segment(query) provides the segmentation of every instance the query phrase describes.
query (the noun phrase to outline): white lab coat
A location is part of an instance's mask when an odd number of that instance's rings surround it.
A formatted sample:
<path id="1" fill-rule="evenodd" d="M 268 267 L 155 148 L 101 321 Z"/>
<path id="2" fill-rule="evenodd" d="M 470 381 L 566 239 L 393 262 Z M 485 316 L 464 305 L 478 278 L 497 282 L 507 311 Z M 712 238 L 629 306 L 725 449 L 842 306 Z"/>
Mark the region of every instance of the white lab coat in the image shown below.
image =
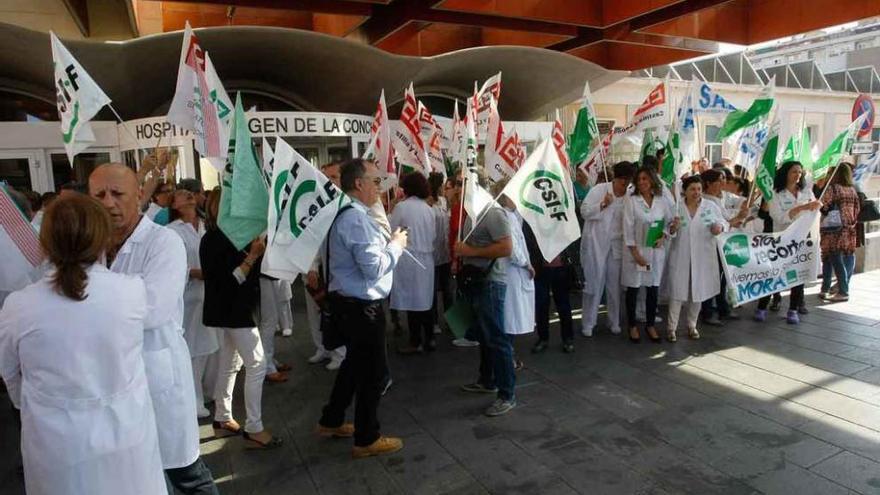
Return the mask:
<path id="1" fill-rule="evenodd" d="M 75 301 L 57 293 L 48 277 L 10 295 L 0 315 L 0 370 L 14 405 L 22 410 L 21 448 L 25 471 L 26 492 L 32 495 L 52 494 L 113 495 L 121 493 L 167 494 L 157 437 L 157 429 L 143 361 L 144 319 L 147 315 L 147 299 L 144 284 L 140 279 L 114 274 L 99 264 L 88 269 L 87 299 Z"/>
<path id="2" fill-rule="evenodd" d="M 665 231 L 673 218 L 673 209 L 669 201 L 662 195 L 654 197 L 650 207 L 641 195 L 628 193 L 624 202 L 623 223 L 623 247 L 621 271 L 621 282 L 624 287 L 646 287 L 650 286 L 659 287 L 661 282 L 665 263 L 667 238 L 659 248 L 650 248 L 644 245 L 648 229 L 653 222 L 661 219 L 665 220 Z M 628 246 L 637 246 L 640 253 L 650 265 L 650 270 L 646 271 L 637 266 Z"/>
<path id="3" fill-rule="evenodd" d="M 710 230 L 714 223 L 720 224 L 725 230 L 729 227 L 722 212 L 715 203 L 702 199 L 693 218 L 691 218 L 684 200 L 679 202 L 676 215 L 680 217 L 680 225 L 675 237 L 669 241 L 667 276 L 669 295 L 672 300 L 702 302 L 720 293 L 720 274 L 715 237 Z"/>
<path id="4" fill-rule="evenodd" d="M 773 199 L 769 202 L 768 212 L 773 220 L 773 227 L 775 232 L 780 232 L 786 229 L 799 215 L 804 213 L 804 210 L 797 214 L 792 218 L 789 213 L 792 208 L 796 206 L 807 204 L 815 199 L 811 189 L 805 187 L 805 189 L 798 192 L 797 197 L 786 189 L 780 192 L 774 192 Z"/>
<path id="5" fill-rule="evenodd" d="M 393 282 L 390 298 L 390 308 L 402 311 L 426 311 L 431 309 L 433 303 L 434 281 L 434 242 L 437 235 L 435 213 L 424 200 L 414 197 L 410 197 L 396 205 L 389 219 L 392 231 L 402 227 L 408 227 L 408 244 L 407 249 L 424 267 L 419 266 L 406 254 L 402 255 L 393 273 Z"/>
<path id="6" fill-rule="evenodd" d="M 607 192 L 614 196 L 612 183 L 602 183 L 596 185 L 591 189 L 582 203 L 580 211 L 584 221 L 580 250 L 582 266 L 585 274 L 584 293 L 601 295 L 605 287 L 605 276 L 609 251 L 613 260 L 621 260 L 623 248 L 622 222 L 624 202 L 631 194 L 629 188 L 623 197 L 616 197 L 604 210 L 599 207 Z M 613 289 L 619 290 L 619 286 Z"/>
<path id="7" fill-rule="evenodd" d="M 202 322 L 204 299 L 204 280 L 188 278 L 184 294 L 184 335 L 190 354 L 192 358 L 209 355 L 219 350 L 219 339 L 215 328 L 205 326 Z M 178 219 L 168 225 L 168 228 L 176 232 L 183 240 L 186 252 L 188 270 L 201 268 L 199 256 L 199 247 L 201 239 L 205 232 L 204 225 L 200 219 L 197 231 L 190 223 Z"/>
<path id="8" fill-rule="evenodd" d="M 137 227 L 120 249 L 111 266 L 113 272 L 140 276 L 145 282 L 147 294 L 147 315 L 144 325 L 144 361 L 156 418 L 163 468 L 169 469 L 189 466 L 199 458 L 199 438 L 191 359 L 183 334 L 183 295 L 188 275 L 185 247 L 177 234 L 142 217 Z"/>
<path id="9" fill-rule="evenodd" d="M 506 292 L 504 308 L 505 333 L 514 335 L 525 334 L 534 332 L 535 320 L 535 294 L 534 281 L 529 272 L 530 260 L 526 242 L 522 230 L 522 217 L 515 211 L 510 211 L 505 208 L 504 210 L 511 228 L 512 252 L 510 257 L 499 260 L 507 264 L 506 271 Z"/>

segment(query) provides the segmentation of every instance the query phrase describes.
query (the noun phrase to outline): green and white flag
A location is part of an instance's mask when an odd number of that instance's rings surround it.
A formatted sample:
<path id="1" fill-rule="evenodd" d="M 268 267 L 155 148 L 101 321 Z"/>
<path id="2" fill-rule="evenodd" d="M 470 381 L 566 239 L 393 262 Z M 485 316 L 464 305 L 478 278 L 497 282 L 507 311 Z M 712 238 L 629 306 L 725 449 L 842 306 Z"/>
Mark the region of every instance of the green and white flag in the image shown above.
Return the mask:
<path id="1" fill-rule="evenodd" d="M 655 156 L 657 149 L 662 148 L 662 144 L 658 145 L 658 141 L 655 137 L 653 129 L 644 129 L 640 154 L 640 164 L 644 163 L 645 156 Z"/>
<path id="2" fill-rule="evenodd" d="M 796 161 L 800 162 L 805 170 L 812 170 L 813 162 L 811 147 L 809 132 L 807 129 L 803 129 L 802 136 L 792 135 L 789 139 L 779 162 L 784 163 L 788 161 Z"/>
<path id="3" fill-rule="evenodd" d="M 767 138 L 763 151 L 762 158 L 757 170 L 756 177 L 756 185 L 762 193 L 763 197 L 766 201 L 772 200 L 774 196 L 774 191 L 773 186 L 776 173 L 776 159 L 778 152 L 779 136 L 778 136 L 780 125 L 777 114 L 773 119 L 769 125 Z"/>
<path id="4" fill-rule="evenodd" d="M 278 139 L 275 151 L 270 200 L 268 208 L 268 227 L 267 248 L 261 272 L 280 279 L 293 281 L 298 274 L 308 272 L 326 236 L 339 209 L 350 201 L 330 180 L 282 139 Z"/>
<path id="5" fill-rule="evenodd" d="M 768 115 L 773 105 L 775 85 L 775 78 L 771 78 L 768 84 L 762 88 L 761 94 L 755 99 L 746 111 L 736 110 L 729 113 L 719 131 L 718 138 L 723 139 L 733 134 L 737 131 L 757 124 L 762 119 Z"/>
<path id="6" fill-rule="evenodd" d="M 585 85 L 580 108 L 578 112 L 576 122 L 572 133 L 569 138 L 569 146 L 568 153 L 570 160 L 573 165 L 579 165 L 587 159 L 591 151 L 598 143 L 599 133 L 595 110 L 591 98 L 591 94 L 588 81 Z"/>
<path id="7" fill-rule="evenodd" d="M 519 213 L 532 229 L 544 258 L 549 262 L 556 258 L 563 250 L 580 237 L 581 231 L 576 215 L 571 182 L 568 178 L 557 152 L 551 141 L 545 139 L 526 160 L 502 192 L 514 202 Z"/>
<path id="8" fill-rule="evenodd" d="M 842 157 L 850 153 L 858 131 L 869 114 L 865 113 L 852 122 L 844 131 L 837 135 L 831 143 L 814 163 L 812 169 L 812 176 L 814 180 L 822 179 L 830 168 L 837 165 Z"/>
<path id="9" fill-rule="evenodd" d="M 74 157 L 96 141 L 89 121 L 99 112 L 102 107 L 109 104 L 111 100 L 63 45 L 54 33 L 50 31 L 50 36 L 54 70 L 54 81 L 56 92 L 57 107 L 61 126 L 62 137 L 70 165 L 73 166 Z"/>
<path id="10" fill-rule="evenodd" d="M 260 234 L 266 231 L 267 223 L 266 213 L 269 201 L 268 193 L 263 175 L 252 141 L 247 119 L 241 104 L 240 93 L 236 100 L 233 123 L 234 129 L 234 138 L 230 140 L 228 162 L 223 174 L 222 181 L 221 199 L 218 222 L 220 228 L 237 249 L 241 250 Z"/>
<path id="11" fill-rule="evenodd" d="M 661 164 L 661 178 L 667 186 L 672 189 L 678 177 L 688 170 L 689 161 L 685 153 L 691 153 L 695 136 L 695 109 L 694 104 L 695 98 L 693 80 L 685 92 L 673 118 L 673 124 L 668 135 L 665 150 L 664 160 Z"/>

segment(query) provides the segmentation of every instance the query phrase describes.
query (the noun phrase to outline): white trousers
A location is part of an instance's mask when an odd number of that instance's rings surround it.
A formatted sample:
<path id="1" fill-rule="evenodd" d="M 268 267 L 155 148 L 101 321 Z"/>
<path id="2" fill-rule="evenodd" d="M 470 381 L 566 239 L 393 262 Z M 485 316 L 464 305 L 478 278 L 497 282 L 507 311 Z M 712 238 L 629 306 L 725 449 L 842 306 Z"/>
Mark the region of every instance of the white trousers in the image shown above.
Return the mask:
<path id="1" fill-rule="evenodd" d="M 260 277 L 260 333 L 266 364 L 266 374 L 277 372 L 274 359 L 274 352 L 275 332 L 277 331 L 280 321 L 280 308 L 282 304 L 290 304 L 285 301 L 279 301 L 276 287 L 278 282 Z"/>
<path id="2" fill-rule="evenodd" d="M 244 430 L 249 433 L 257 433 L 263 430 L 261 418 L 261 404 L 263 384 L 266 373 L 265 358 L 258 328 L 219 328 L 220 345 L 217 381 L 215 391 L 215 421 L 223 422 L 232 420 L 232 396 L 239 367 L 238 356 L 243 361 L 245 372 L 244 396 L 247 416 Z"/>
<path id="3" fill-rule="evenodd" d="M 621 259 L 614 259 L 610 250 L 606 256 L 605 261 L 601 267 L 585 267 L 585 277 L 588 281 L 590 277 L 601 277 L 604 270 L 604 285 L 606 297 L 607 316 L 609 328 L 615 332 L 620 330 L 621 306 L 621 288 L 620 281 Z M 589 295 L 585 288 L 582 294 L 582 331 L 588 335 L 592 335 L 593 330 L 597 323 L 598 310 L 602 296 L 602 290 Z M 598 273 L 586 273 L 590 269 L 598 271 Z"/>
<path id="4" fill-rule="evenodd" d="M 689 331 L 696 328 L 698 315 L 700 310 L 701 302 L 685 301 L 670 299 L 668 308 L 668 324 L 667 328 L 671 332 L 677 329 L 681 307 L 684 306 L 686 313 L 687 323 L 687 327 Z"/>
<path id="5" fill-rule="evenodd" d="M 329 355 L 331 358 L 336 357 L 341 360 L 345 358 L 347 349 L 343 346 L 331 351 L 327 351 L 322 344 L 322 334 L 320 330 L 320 310 L 317 304 L 309 293 L 305 288 L 306 313 L 311 336 L 316 350 Z"/>
<path id="6" fill-rule="evenodd" d="M 204 397 L 205 395 L 204 390 L 208 391 L 208 396 L 213 396 L 217 381 L 217 364 L 219 351 L 210 354 L 193 357 L 192 362 L 193 378 L 195 389 L 197 407 L 203 407 L 205 402 Z"/>

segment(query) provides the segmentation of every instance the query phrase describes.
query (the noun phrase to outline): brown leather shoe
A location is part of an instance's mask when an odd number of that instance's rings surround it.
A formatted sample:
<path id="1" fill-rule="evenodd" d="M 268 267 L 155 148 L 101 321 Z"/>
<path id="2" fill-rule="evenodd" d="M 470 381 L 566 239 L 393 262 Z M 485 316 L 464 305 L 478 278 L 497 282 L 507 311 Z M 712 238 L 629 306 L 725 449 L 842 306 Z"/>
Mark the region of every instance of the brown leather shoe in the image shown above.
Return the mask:
<path id="1" fill-rule="evenodd" d="M 351 423 L 343 423 L 342 425 L 333 428 L 324 426 L 319 424 L 317 428 L 317 432 L 321 437 L 332 438 L 349 438 L 353 436 L 354 432 L 354 425 Z"/>
<path id="2" fill-rule="evenodd" d="M 400 438 L 380 436 L 375 442 L 368 446 L 362 447 L 354 446 L 352 452 L 352 457 L 356 459 L 393 453 L 403 449 L 403 443 Z"/>
<path id="3" fill-rule="evenodd" d="M 288 378 L 286 374 L 281 372 L 277 372 L 273 373 L 269 373 L 265 375 L 265 381 L 276 383 L 282 383 L 288 381 Z"/>

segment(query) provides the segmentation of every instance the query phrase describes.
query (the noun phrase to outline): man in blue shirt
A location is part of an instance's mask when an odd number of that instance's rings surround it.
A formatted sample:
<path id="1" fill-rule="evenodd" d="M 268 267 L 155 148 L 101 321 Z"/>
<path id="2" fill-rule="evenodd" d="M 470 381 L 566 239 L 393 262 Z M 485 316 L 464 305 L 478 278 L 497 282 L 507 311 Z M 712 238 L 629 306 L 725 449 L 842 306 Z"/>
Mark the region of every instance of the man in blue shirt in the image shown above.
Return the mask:
<path id="1" fill-rule="evenodd" d="M 329 304 L 334 319 L 346 338 L 347 354 L 339 369 L 329 401 L 323 410 L 318 429 L 320 435 L 328 437 L 354 437 L 353 458 L 359 458 L 395 452 L 403 448 L 400 438 L 385 437 L 380 434 L 377 412 L 385 370 L 385 319 L 381 303 L 390 294 L 394 269 L 407 244 L 407 233 L 399 229 L 388 237 L 368 215 L 368 208 L 379 200 L 380 172 L 374 163 L 353 158 L 340 166 L 341 189 L 353 200 L 352 206 L 339 214 L 328 235 L 329 251 Z M 345 411 L 356 396 L 354 425 L 344 422 Z"/>

